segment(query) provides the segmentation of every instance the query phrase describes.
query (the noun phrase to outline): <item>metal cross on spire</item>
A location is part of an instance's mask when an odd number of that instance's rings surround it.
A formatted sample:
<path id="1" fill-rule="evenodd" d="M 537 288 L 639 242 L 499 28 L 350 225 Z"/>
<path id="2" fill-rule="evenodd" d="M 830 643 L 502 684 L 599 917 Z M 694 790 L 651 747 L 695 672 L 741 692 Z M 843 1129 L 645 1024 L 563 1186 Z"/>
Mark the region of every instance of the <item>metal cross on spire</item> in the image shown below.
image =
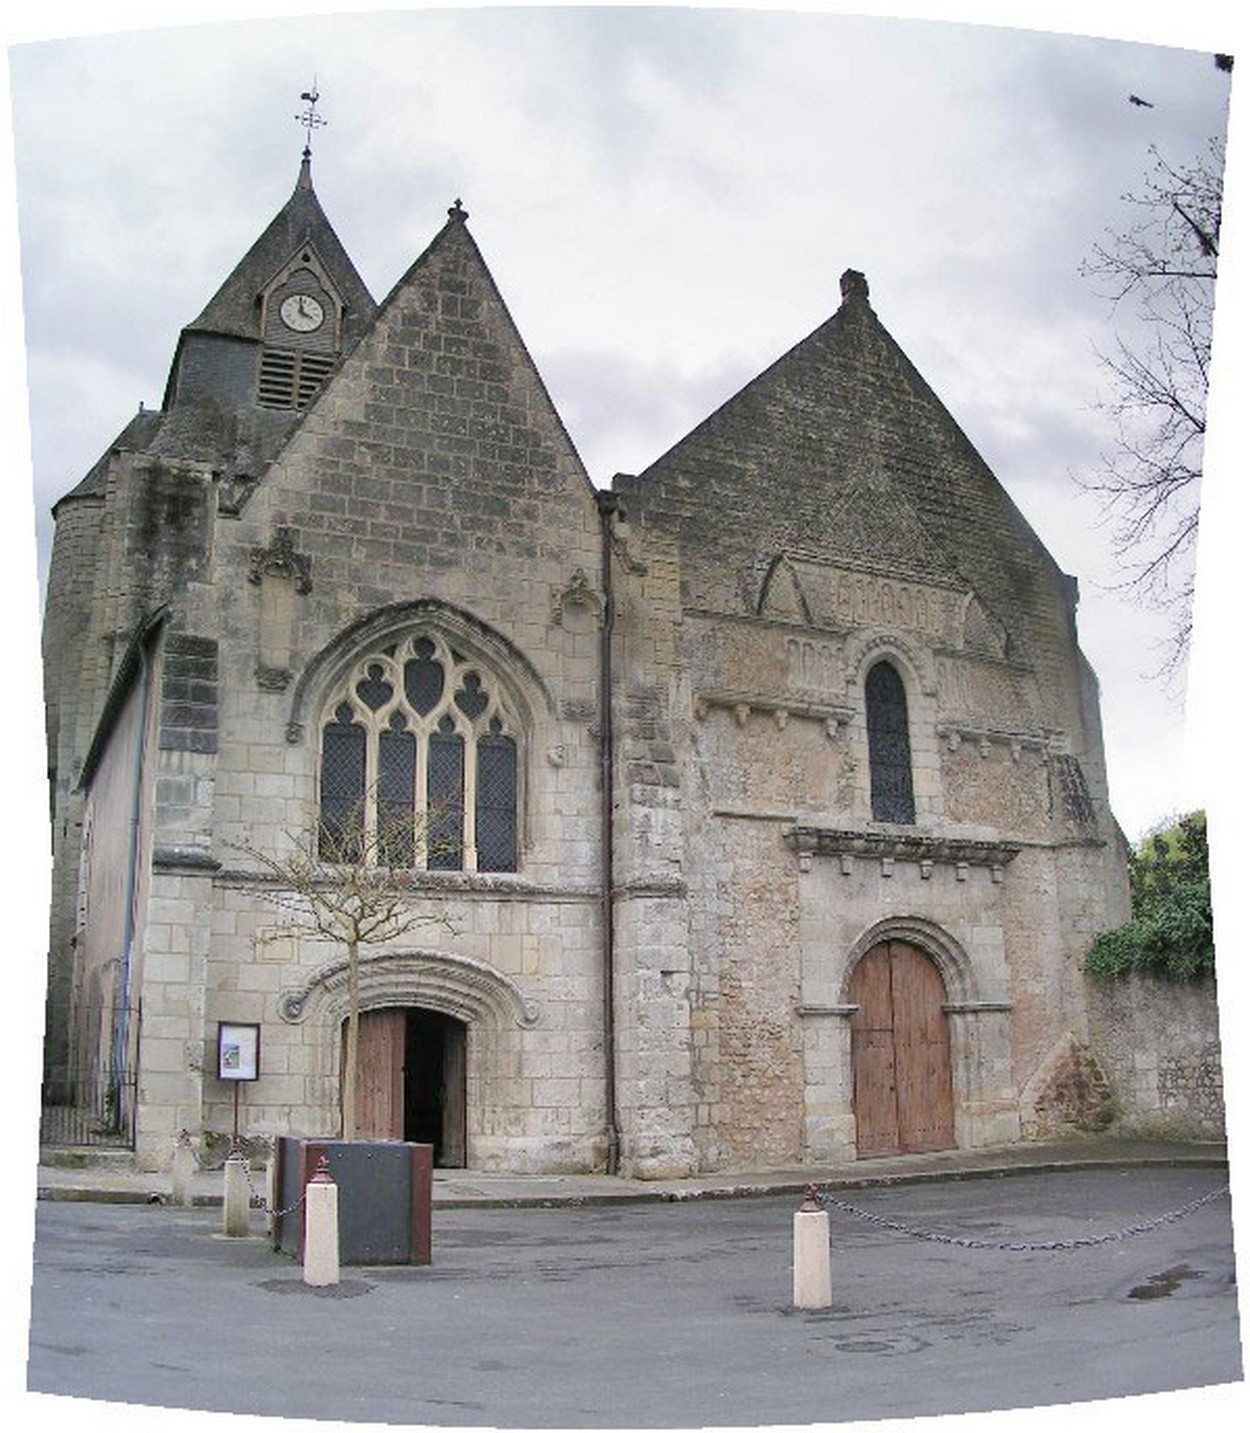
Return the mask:
<path id="1" fill-rule="evenodd" d="M 294 117 L 306 130 L 306 140 L 302 158 L 307 161 L 311 158 L 311 141 L 313 130 L 326 126 L 327 120 L 316 113 L 316 106 L 320 97 L 316 85 L 315 76 L 313 84 L 309 90 L 302 93 L 300 97 L 305 103 L 305 109 Z"/>

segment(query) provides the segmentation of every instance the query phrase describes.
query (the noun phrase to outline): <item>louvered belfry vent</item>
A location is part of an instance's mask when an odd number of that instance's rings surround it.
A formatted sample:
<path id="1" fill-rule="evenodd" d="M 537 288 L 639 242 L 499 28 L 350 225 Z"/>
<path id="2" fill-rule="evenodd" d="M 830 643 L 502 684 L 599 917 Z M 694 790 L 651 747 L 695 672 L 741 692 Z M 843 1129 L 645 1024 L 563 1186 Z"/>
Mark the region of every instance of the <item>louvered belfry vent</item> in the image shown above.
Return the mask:
<path id="1" fill-rule="evenodd" d="M 302 409 L 308 406 L 333 367 L 335 359 L 331 354 L 275 348 L 267 348 L 262 351 L 258 395 L 259 405 L 271 408 Z"/>

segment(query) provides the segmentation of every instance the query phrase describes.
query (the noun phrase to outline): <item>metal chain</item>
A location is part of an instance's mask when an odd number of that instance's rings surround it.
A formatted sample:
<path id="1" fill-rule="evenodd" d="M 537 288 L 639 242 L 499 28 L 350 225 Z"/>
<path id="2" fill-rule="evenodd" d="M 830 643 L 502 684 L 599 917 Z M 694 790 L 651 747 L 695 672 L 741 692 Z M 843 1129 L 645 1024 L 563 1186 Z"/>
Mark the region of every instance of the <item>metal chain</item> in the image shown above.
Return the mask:
<path id="1" fill-rule="evenodd" d="M 253 1181 L 249 1164 L 239 1141 L 232 1141 L 230 1156 L 238 1155 L 242 1161 L 245 1178 L 249 1191 L 251 1203 L 267 1217 L 276 1219 L 285 1217 L 299 1209 L 305 1203 L 306 1191 L 302 1192 L 297 1200 L 287 1208 L 275 1210 L 270 1207 L 266 1197 L 258 1191 Z M 194 1148 L 189 1132 L 184 1129 L 180 1135 L 178 1143 L 191 1151 L 196 1167 L 202 1171 L 212 1172 L 205 1165 Z"/>
<path id="2" fill-rule="evenodd" d="M 257 1190 L 252 1179 L 249 1163 L 238 1142 L 233 1142 L 230 1156 L 238 1155 L 241 1159 L 246 1182 L 253 1202 L 266 1217 L 276 1219 L 283 1218 L 299 1209 L 304 1204 L 306 1197 L 306 1190 L 302 1191 L 298 1199 L 287 1208 L 276 1210 L 270 1207 L 266 1197 Z"/>
<path id="3" fill-rule="evenodd" d="M 206 1167 L 195 1148 L 189 1131 L 184 1128 L 180 1133 L 177 1143 L 179 1148 L 186 1148 L 190 1153 L 195 1166 L 199 1170 L 204 1171 Z"/>
<path id="4" fill-rule="evenodd" d="M 1040 1242 L 993 1242 L 949 1235 L 907 1226 L 866 1211 L 812 1188 L 807 1193 L 819 1202 L 876 1225 L 910 1237 L 970 1249 L 1012 1252 L 1047 1252 L 1083 1249 L 1120 1241 L 1148 1233 L 1165 1224 L 1176 1222 L 1187 1217 L 1203 1206 L 1230 1192 L 1230 1185 L 1225 1185 L 1157 1218 L 1103 1234 Z"/>

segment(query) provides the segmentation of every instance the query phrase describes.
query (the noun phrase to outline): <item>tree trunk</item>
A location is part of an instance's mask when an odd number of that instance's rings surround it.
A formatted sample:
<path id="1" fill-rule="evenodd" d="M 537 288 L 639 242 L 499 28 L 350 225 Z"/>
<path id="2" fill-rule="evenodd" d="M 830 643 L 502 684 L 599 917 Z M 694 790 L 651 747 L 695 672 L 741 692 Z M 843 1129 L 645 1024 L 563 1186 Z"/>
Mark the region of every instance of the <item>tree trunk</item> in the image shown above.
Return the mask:
<path id="1" fill-rule="evenodd" d="M 342 1102 L 343 1126 L 342 1137 L 346 1140 L 355 1140 L 357 1133 L 356 1097 L 357 1089 L 359 1027 L 359 989 L 358 944 L 352 940 L 348 945 L 348 1020 L 344 1064 Z"/>

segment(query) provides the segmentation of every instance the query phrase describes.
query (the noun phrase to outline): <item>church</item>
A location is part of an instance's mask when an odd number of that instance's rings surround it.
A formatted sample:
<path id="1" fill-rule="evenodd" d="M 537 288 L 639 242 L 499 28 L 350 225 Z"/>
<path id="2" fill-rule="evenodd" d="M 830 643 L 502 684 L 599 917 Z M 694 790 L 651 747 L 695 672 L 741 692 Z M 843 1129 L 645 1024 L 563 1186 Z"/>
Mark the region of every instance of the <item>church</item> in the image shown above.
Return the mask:
<path id="1" fill-rule="evenodd" d="M 371 297 L 317 199 L 307 150 L 292 195 L 176 341 L 162 406 L 134 415 L 83 479 L 58 501 L 43 643 L 54 850 L 44 1116 L 80 1114 L 133 1150 L 139 1168 L 164 1169 L 177 1142 L 340 1133 L 349 1007 L 359 1010 L 353 1105 L 362 1134 L 432 1143 L 438 1165 L 524 1172 L 612 1171 L 644 1179 L 1012 1143 L 1080 1127 L 1099 1091 L 1082 962 L 1092 934 L 1128 918 L 1124 845 L 1108 805 L 1097 683 L 1077 643 L 1077 590 L 877 316 L 864 273 L 845 271 L 830 316 L 644 470 L 591 483 L 457 202 L 426 249 L 381 303 Z M 297 871 L 324 892 L 359 881 L 394 890 L 403 919 L 355 952 L 309 922 Z"/>

